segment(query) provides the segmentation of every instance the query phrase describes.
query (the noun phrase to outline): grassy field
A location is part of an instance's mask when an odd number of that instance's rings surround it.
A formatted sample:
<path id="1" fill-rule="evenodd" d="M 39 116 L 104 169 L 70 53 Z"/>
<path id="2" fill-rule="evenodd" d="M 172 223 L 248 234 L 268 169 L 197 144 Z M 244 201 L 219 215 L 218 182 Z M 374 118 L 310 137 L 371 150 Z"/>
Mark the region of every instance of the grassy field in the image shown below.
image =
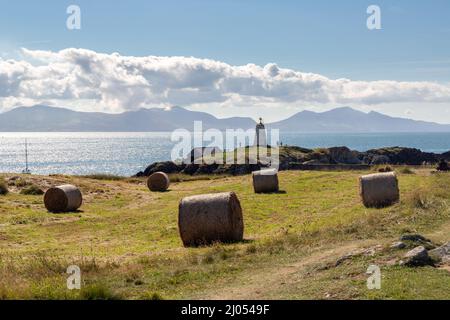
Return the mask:
<path id="1" fill-rule="evenodd" d="M 439 244 L 450 240 L 450 174 L 431 174 L 429 169 L 415 169 L 411 172 L 398 168 L 401 196 L 401 202 L 386 209 L 366 209 L 360 203 L 357 178 L 365 172 L 315 172 L 293 171 L 280 173 L 280 187 L 284 192 L 276 194 L 254 195 L 250 176 L 191 179 L 176 175 L 168 193 L 150 193 L 143 180 L 104 176 L 77 177 L 61 176 L 23 176 L 22 181 L 9 186 L 9 194 L 0 196 L 0 299 L 289 299 L 450 299 L 450 274 L 448 266 L 416 268 L 400 267 L 397 262 L 407 250 L 393 250 L 388 247 L 404 233 L 419 232 Z M 178 202 L 184 196 L 235 190 L 241 202 L 244 211 L 245 239 L 244 243 L 196 248 L 183 248 L 179 237 L 177 224 Z M 85 202 L 78 213 L 52 215 L 45 210 L 41 195 L 19 194 L 26 185 L 35 184 L 45 190 L 50 185 L 72 183 L 81 187 Z M 382 290 L 367 290 L 365 271 L 370 264 L 380 265 L 382 274 Z M 82 272 L 82 289 L 69 291 L 66 286 L 67 266 L 80 265 Z M 13 175 L 3 175 L 5 182 Z"/>

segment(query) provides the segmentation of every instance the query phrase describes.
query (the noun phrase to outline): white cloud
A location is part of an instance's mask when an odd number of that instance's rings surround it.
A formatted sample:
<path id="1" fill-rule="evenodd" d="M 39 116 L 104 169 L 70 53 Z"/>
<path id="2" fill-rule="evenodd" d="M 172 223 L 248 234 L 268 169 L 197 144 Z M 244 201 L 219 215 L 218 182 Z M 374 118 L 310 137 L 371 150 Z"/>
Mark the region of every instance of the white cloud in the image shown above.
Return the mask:
<path id="1" fill-rule="evenodd" d="M 56 52 L 23 49 L 23 60 L 7 60 L 0 58 L 0 111 L 22 104 L 28 105 L 45 101 L 53 101 L 62 105 L 79 105 L 81 101 L 89 101 L 88 105 L 95 110 L 115 112 L 135 109 L 146 106 L 168 106 L 172 105 L 191 106 L 210 104 L 228 106 L 234 104 L 245 104 L 278 106 L 307 105 L 336 105 L 369 106 L 393 103 L 433 103 L 450 102 L 450 84 L 443 84 L 428 82 L 369 81 L 354 81 L 347 79 L 330 79 L 321 75 L 279 68 L 276 64 L 268 64 L 262 67 L 252 64 L 241 66 L 234 66 L 218 61 L 188 57 L 160 57 L 154 56 L 140 57 L 122 56 L 118 54 L 103 54 L 88 50 L 71 48 Z"/>

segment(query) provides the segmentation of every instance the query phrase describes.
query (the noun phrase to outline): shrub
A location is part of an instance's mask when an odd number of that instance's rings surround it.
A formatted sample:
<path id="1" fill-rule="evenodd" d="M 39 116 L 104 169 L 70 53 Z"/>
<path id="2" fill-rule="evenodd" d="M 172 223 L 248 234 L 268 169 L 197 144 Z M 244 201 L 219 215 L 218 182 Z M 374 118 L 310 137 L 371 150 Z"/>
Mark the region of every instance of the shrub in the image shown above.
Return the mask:
<path id="1" fill-rule="evenodd" d="M 0 179 L 0 195 L 5 195 L 9 192 L 8 187 L 5 181 L 1 178 Z"/>
<path id="2" fill-rule="evenodd" d="M 22 178 L 19 178 L 13 181 L 13 185 L 17 187 L 18 188 L 22 188 L 27 186 L 31 184 L 30 183 L 26 181 L 26 180 Z"/>
<path id="3" fill-rule="evenodd" d="M 407 167 L 405 167 L 401 169 L 400 172 L 400 173 L 405 174 L 415 174 L 415 172 L 411 169 Z"/>
<path id="4" fill-rule="evenodd" d="M 381 173 L 390 172 L 395 171 L 389 166 L 381 166 L 383 167 L 378 167 L 377 171 Z"/>
<path id="5" fill-rule="evenodd" d="M 154 292 L 155 293 L 146 293 L 143 297 L 144 300 L 164 300 L 162 296 L 158 293 Z"/>
<path id="6" fill-rule="evenodd" d="M 42 190 L 37 186 L 33 184 L 25 188 L 20 191 L 20 194 L 25 195 L 42 195 L 44 194 L 43 190 Z"/>
<path id="7" fill-rule="evenodd" d="M 96 285 L 92 285 L 82 288 L 82 289 L 80 293 L 80 298 L 84 299 L 85 300 L 119 300 L 122 298 L 121 297 L 110 290 L 109 288 L 102 284 L 94 284 Z"/>

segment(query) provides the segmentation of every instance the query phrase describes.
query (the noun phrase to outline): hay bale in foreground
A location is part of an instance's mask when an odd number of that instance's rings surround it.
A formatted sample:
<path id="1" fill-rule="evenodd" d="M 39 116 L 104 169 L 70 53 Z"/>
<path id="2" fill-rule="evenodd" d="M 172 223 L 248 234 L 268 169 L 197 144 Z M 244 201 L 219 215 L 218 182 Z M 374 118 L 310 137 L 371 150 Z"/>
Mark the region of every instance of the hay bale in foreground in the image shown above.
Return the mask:
<path id="1" fill-rule="evenodd" d="M 170 183 L 170 180 L 167 174 L 163 172 L 157 172 L 150 175 L 150 176 L 147 181 L 147 185 L 150 190 L 156 192 L 162 192 L 166 191 L 169 187 Z"/>
<path id="2" fill-rule="evenodd" d="M 383 207 L 391 205 L 399 200 L 399 193 L 398 180 L 395 172 L 390 172 L 388 173 L 382 173 L 366 175 L 360 177 L 360 193 L 363 203 L 367 207 Z"/>
<path id="3" fill-rule="evenodd" d="M 215 242 L 229 242 L 242 241 L 244 228 L 242 211 L 239 200 L 234 192 L 226 192 L 228 193 L 209 194 L 187 197 L 182 199 L 179 204 L 179 222 L 178 220 L 180 235 L 184 246 L 195 246 L 209 244 Z"/>
<path id="4" fill-rule="evenodd" d="M 252 173 L 253 185 L 255 193 L 264 193 L 279 192 L 279 185 L 278 174 L 277 170 L 273 169 L 265 169 L 267 170 L 256 171 Z"/>
<path id="5" fill-rule="evenodd" d="M 62 186 L 53 187 L 47 190 L 44 196 L 44 202 L 45 206 L 49 212 L 57 213 L 64 212 L 76 211 L 82 204 L 82 195 L 80 190 L 76 186 L 70 185 L 60 185 Z"/>

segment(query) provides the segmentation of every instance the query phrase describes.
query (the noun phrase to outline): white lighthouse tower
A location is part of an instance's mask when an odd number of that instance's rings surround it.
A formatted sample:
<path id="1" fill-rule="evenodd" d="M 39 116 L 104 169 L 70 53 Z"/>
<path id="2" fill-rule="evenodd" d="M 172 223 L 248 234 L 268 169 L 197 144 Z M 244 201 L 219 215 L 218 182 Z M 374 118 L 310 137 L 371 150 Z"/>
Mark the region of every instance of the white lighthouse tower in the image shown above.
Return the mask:
<path id="1" fill-rule="evenodd" d="M 254 145 L 258 147 L 267 147 L 267 142 L 265 126 L 264 126 L 262 118 L 259 118 L 260 122 L 256 125 L 256 131 Z"/>

